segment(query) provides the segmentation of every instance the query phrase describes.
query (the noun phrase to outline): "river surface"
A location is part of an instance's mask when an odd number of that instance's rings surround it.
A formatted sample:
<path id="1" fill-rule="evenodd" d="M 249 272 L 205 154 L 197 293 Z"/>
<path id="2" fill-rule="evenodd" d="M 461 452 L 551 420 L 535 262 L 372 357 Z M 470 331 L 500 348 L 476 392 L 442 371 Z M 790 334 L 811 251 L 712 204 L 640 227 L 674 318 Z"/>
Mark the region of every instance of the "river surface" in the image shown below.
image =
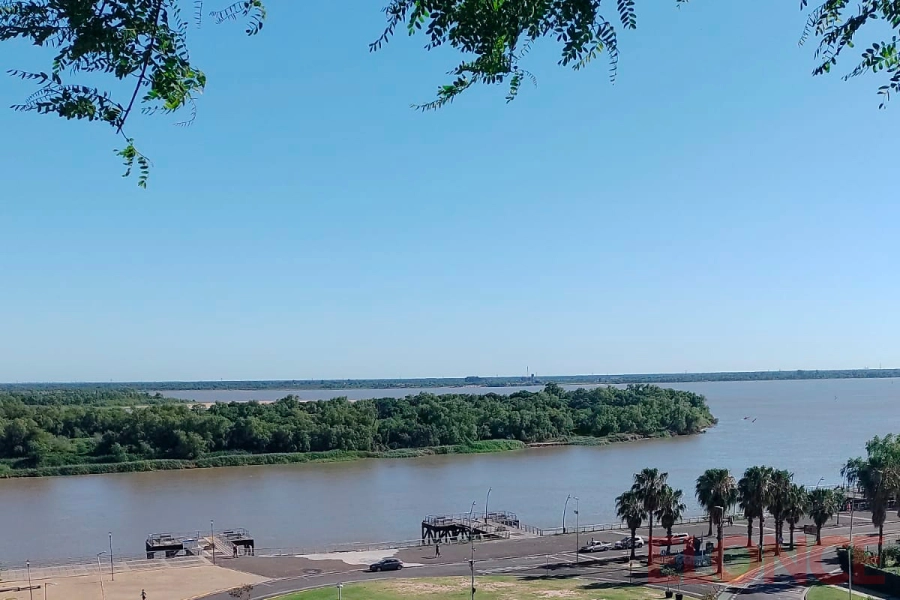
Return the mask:
<path id="1" fill-rule="evenodd" d="M 9 565 L 90 556 L 108 548 L 107 532 L 112 532 L 116 555 L 140 555 L 148 533 L 208 530 L 212 518 L 217 530 L 245 526 L 257 540 L 257 548 L 317 548 L 340 543 L 417 539 L 424 515 L 467 512 L 474 500 L 481 512 L 490 487 L 490 509 L 514 511 L 526 523 L 541 527 L 559 527 L 567 494 L 580 497 L 580 523 L 614 522 L 614 498 L 630 485 L 632 473 L 649 466 L 668 471 L 670 483 L 685 490 L 690 514 L 699 514 L 692 493 L 695 478 L 707 467 L 726 467 L 738 474 L 751 464 L 766 464 L 791 470 L 800 484 L 839 483 L 839 467 L 848 457 L 863 454 L 865 442 L 873 436 L 900 432 L 900 379 L 845 380 L 720 382 L 667 385 L 704 394 L 719 424 L 703 435 L 596 447 L 558 447 L 483 455 L 439 456 L 414 459 L 370 460 L 349 463 L 248 467 L 0 481 L 0 530 L 5 536 L 0 548 L 0 564 Z M 279 398 L 289 391 L 191 392 L 193 398 L 205 401 Z M 352 398 L 402 396 L 419 390 L 299 391 L 301 398 L 314 399 L 345 395 Z M 503 388 L 427 389 L 431 392 L 509 392 Z M 574 520 L 570 501 L 568 520 Z"/>

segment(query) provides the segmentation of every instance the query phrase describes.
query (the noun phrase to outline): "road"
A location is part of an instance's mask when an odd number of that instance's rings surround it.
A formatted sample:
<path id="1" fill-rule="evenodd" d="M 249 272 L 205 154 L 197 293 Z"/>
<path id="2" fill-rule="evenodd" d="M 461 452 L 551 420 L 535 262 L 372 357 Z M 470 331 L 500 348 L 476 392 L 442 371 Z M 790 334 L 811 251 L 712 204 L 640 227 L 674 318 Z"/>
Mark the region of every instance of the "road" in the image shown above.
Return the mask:
<path id="1" fill-rule="evenodd" d="M 402 570 L 388 573 L 368 573 L 363 565 L 352 565 L 340 560 L 312 560 L 301 557 L 242 557 L 231 562 L 221 561 L 223 566 L 273 578 L 268 582 L 255 586 L 251 593 L 251 600 L 263 600 L 296 591 L 339 584 L 390 578 L 420 578 L 470 575 L 470 545 L 442 546 L 441 557 L 435 557 L 431 548 L 425 547 L 383 552 L 385 556 L 395 555 L 408 566 Z M 549 537 L 477 543 L 475 570 L 476 577 L 491 575 L 575 577 L 587 580 L 627 584 L 638 583 L 664 586 L 663 580 L 648 581 L 647 569 L 643 562 L 629 565 L 627 551 L 610 551 L 593 555 L 575 555 L 575 535 L 562 535 Z M 823 546 L 804 546 L 792 557 L 787 553 L 778 561 L 768 553 L 764 565 L 757 573 L 732 582 L 729 586 L 715 583 L 707 577 L 686 578 L 681 588 L 687 594 L 700 595 L 709 590 L 723 590 L 725 600 L 800 600 L 805 586 L 837 569 L 835 547 L 849 536 L 848 518 L 838 526 L 823 529 Z M 746 524 L 737 524 L 725 530 L 726 547 L 743 546 L 746 542 Z M 854 538 L 856 543 L 875 544 L 871 525 L 855 519 Z M 580 534 L 578 542 L 583 545 L 592 538 L 609 541 L 621 538 L 623 531 Z M 894 521 L 884 528 L 889 539 L 900 536 L 900 523 Z M 693 535 L 705 534 L 707 529 L 704 524 L 677 528 Z M 208 596 L 203 600 L 231 600 L 228 592 Z M 775 532 L 766 526 L 764 530 L 770 537 Z M 640 550 L 639 558 L 646 559 Z"/>

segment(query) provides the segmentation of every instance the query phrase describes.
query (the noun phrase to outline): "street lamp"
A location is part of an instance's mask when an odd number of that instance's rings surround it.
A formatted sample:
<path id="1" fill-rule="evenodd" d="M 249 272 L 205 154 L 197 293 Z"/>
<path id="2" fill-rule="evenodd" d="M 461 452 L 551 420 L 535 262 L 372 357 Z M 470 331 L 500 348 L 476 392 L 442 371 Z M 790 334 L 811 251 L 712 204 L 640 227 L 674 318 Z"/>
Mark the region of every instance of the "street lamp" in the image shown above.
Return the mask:
<path id="1" fill-rule="evenodd" d="M 488 516 L 488 510 L 489 500 L 492 489 L 492 488 L 489 487 L 487 494 L 485 508 L 485 524 L 487 524 Z"/>
<path id="2" fill-rule="evenodd" d="M 476 501 L 473 501 L 469 513 L 469 517 L 471 556 L 470 560 L 471 582 L 471 600 L 474 600 L 475 592 L 475 572 L 474 568 L 475 560 L 474 533 L 472 518 L 473 512 L 476 505 Z"/>
<path id="3" fill-rule="evenodd" d="M 33 600 L 33 596 L 32 583 L 30 569 L 30 561 L 26 561 L 27 579 L 28 577 L 29 593 L 30 599 Z"/>
<path id="4" fill-rule="evenodd" d="M 336 587 L 337 587 L 339 594 L 339 599 L 337 600 L 342 600 L 342 595 L 343 583 L 338 583 Z"/>
<path id="5" fill-rule="evenodd" d="M 576 527 L 576 564 L 580 563 L 579 550 L 579 512 L 578 505 L 579 499 L 576 495 L 574 498 L 576 505 L 575 504 Z"/>
<path id="6" fill-rule="evenodd" d="M 825 479 L 824 477 L 820 477 L 816 485 L 816 487 L 817 489 L 820 485 Z"/>
<path id="7" fill-rule="evenodd" d="M 105 592 L 102 579 L 102 573 L 101 556 L 108 553 L 106 551 L 102 551 L 97 554 L 98 573 L 102 599 L 105 600 Z"/>
<path id="8" fill-rule="evenodd" d="M 57 585 L 57 584 L 50 582 L 45 582 L 44 585 L 44 600 L 47 600 L 47 587 Z"/>
<path id="9" fill-rule="evenodd" d="M 113 556 L 112 539 L 112 535 L 109 531 L 109 557 L 111 576 L 111 580 L 114 581 L 114 575 Z"/>
<path id="10" fill-rule="evenodd" d="M 567 495 L 567 497 L 564 506 L 564 510 L 562 518 L 562 533 L 565 534 L 566 532 L 565 520 L 567 511 L 567 506 L 568 502 L 571 498 L 571 495 Z"/>
<path id="11" fill-rule="evenodd" d="M 850 525 L 848 551 L 848 593 L 849 600 L 853 600 L 852 586 L 853 578 L 853 557 L 854 553 L 853 540 L 853 516 L 855 505 L 855 495 L 851 497 L 850 504 Z"/>

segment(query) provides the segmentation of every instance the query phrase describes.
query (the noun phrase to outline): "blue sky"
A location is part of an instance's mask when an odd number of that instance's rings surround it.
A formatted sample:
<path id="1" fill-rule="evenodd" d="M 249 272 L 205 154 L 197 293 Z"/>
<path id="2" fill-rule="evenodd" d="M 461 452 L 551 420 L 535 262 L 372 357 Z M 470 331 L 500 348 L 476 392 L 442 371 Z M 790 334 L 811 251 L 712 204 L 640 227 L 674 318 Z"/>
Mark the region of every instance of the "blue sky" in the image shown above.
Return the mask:
<path id="1" fill-rule="evenodd" d="M 2 110 L 0 225 L 0 381 L 143 380 L 453 376 L 473 375 L 650 372 L 900 366 L 898 331 L 896 140 L 900 131 L 900 100 L 878 111 L 877 78 L 811 77 L 813 47 L 796 47 L 804 17 L 791 2 L 639 3 L 639 30 L 621 34 L 619 80 L 611 86 L 604 61 L 578 74 L 555 66 L 557 46 L 545 41 L 529 58 L 539 83 L 506 106 L 503 88 L 479 88 L 438 113 L 418 114 L 408 105 L 429 100 L 458 57 L 449 51 L 424 52 L 424 38 L 400 36 L 376 55 L 366 51 L 383 26 L 378 2 L 270 2 L 270 18 L 261 36 L 247 40 L 240 25 L 206 26 L 192 34 L 195 59 L 210 81 L 194 127 L 179 130 L 163 118 L 136 120 L 132 133 L 155 164 L 147 192 L 122 178 L 111 130 Z M 5 45 L 2 66 L 46 67 L 45 55 L 24 45 Z M 14 79 L 0 78 L 0 106 L 19 102 L 31 89 Z"/>

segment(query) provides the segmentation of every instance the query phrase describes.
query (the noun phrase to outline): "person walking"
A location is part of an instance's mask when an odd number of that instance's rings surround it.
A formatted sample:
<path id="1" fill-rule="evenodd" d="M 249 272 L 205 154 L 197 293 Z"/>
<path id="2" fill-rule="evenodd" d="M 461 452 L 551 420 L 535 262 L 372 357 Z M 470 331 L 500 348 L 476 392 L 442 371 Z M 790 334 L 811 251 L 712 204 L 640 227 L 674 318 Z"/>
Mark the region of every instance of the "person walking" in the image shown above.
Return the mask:
<path id="1" fill-rule="evenodd" d="M 146 600 L 147 596 L 146 597 L 146 593 L 144 589 L 142 589 L 141 594 L 141 600 Z"/>
<path id="2" fill-rule="evenodd" d="M 441 556 L 440 549 L 440 545 L 441 544 L 437 543 L 435 545 L 435 558 L 437 558 Z"/>

